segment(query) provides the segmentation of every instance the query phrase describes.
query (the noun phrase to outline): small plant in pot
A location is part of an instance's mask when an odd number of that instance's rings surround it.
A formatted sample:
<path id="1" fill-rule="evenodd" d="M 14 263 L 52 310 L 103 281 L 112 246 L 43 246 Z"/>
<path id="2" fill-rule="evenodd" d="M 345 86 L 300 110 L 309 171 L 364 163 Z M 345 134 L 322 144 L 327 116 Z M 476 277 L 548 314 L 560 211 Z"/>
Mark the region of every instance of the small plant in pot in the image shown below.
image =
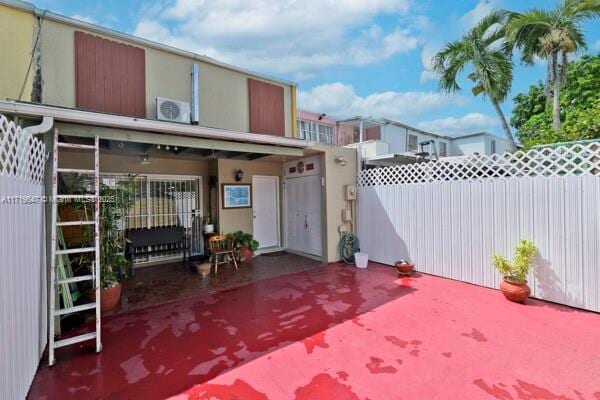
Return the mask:
<path id="1" fill-rule="evenodd" d="M 113 186 L 102 184 L 100 190 L 100 196 L 106 201 L 100 202 L 100 247 L 101 269 L 101 311 L 113 310 L 119 303 L 121 297 L 122 287 L 121 282 L 130 274 L 131 262 L 124 255 L 126 240 L 123 235 L 123 218 L 133 203 L 134 199 L 130 192 L 131 180 L 118 182 Z"/>
<path id="2" fill-rule="evenodd" d="M 503 275 L 503 279 L 500 285 L 500 289 L 503 294 L 508 300 L 516 302 L 523 302 L 530 296 L 530 290 L 526 278 L 533 263 L 537 250 L 536 246 L 530 241 L 526 240 L 521 240 L 515 249 L 515 258 L 511 261 L 502 256 L 496 255 L 492 256 L 494 267 Z"/>
<path id="3" fill-rule="evenodd" d="M 121 282 L 128 276 L 131 268 L 131 261 L 127 259 L 124 252 L 126 240 L 123 234 L 123 218 L 133 203 L 133 198 L 130 192 L 131 180 L 118 182 L 112 186 L 100 184 L 100 270 L 101 308 L 102 312 L 114 310 L 120 302 L 122 290 Z M 86 264 L 90 265 L 94 260 L 93 255 L 87 255 Z M 93 243 L 94 231 L 89 229 L 88 236 Z M 94 295 L 93 290 L 90 295 Z"/>
<path id="4" fill-rule="evenodd" d="M 240 262 L 250 261 L 254 256 L 254 252 L 259 248 L 259 242 L 254 239 L 252 234 L 246 233 L 242 231 L 237 231 L 227 234 L 228 238 L 232 239 L 235 252 L 237 257 Z"/>
<path id="5" fill-rule="evenodd" d="M 413 272 L 415 265 L 403 259 L 400 260 L 394 263 L 399 275 L 409 275 Z"/>

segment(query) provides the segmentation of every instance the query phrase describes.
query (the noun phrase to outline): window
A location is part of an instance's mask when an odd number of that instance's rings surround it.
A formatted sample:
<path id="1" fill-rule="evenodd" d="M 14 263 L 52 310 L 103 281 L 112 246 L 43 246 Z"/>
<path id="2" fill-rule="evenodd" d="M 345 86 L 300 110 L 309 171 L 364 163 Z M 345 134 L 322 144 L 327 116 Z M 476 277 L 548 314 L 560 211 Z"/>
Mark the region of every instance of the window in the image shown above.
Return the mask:
<path id="1" fill-rule="evenodd" d="M 496 152 L 496 142 L 495 140 L 491 140 L 490 143 L 490 154 L 495 154 Z"/>
<path id="2" fill-rule="evenodd" d="M 76 104 L 78 108 L 89 110 L 134 117 L 146 118 L 145 58 L 145 53 L 143 49 L 116 42 L 82 32 L 76 31 L 74 35 L 75 53 L 75 70 Z"/>
<path id="3" fill-rule="evenodd" d="M 447 156 L 447 144 L 444 142 L 439 142 L 439 155 L 440 157 L 444 157 Z"/>
<path id="4" fill-rule="evenodd" d="M 316 141 L 318 140 L 317 129 L 317 125 L 313 122 L 307 122 L 307 132 L 306 139 L 312 141 Z"/>
<path id="5" fill-rule="evenodd" d="M 275 135 L 280 136 L 285 136 L 284 97 L 283 87 L 254 79 L 248 78 L 249 112 L 250 132 L 254 133 Z"/>
<path id="6" fill-rule="evenodd" d="M 307 135 L 306 128 L 307 122 L 298 120 L 298 138 L 301 139 L 306 139 L 306 133 Z"/>
<path id="7" fill-rule="evenodd" d="M 407 150 L 410 151 L 417 151 L 418 149 L 418 139 L 417 135 L 412 134 L 408 134 L 408 146 Z"/>
<path id="8" fill-rule="evenodd" d="M 319 139 L 318 137 L 319 142 L 330 144 L 332 143 L 333 130 L 331 126 L 319 124 L 318 127 L 319 135 Z"/>

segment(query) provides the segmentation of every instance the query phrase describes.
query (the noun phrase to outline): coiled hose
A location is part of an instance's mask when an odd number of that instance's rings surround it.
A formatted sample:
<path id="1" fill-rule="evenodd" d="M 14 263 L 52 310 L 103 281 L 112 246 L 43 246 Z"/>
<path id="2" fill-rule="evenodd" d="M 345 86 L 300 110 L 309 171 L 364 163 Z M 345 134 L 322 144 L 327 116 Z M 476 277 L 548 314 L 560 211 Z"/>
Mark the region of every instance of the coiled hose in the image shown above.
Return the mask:
<path id="1" fill-rule="evenodd" d="M 354 263 L 354 254 L 359 251 L 359 241 L 357 237 L 351 233 L 347 232 L 342 235 L 339 243 L 338 248 L 341 260 L 346 264 L 350 264 Z"/>

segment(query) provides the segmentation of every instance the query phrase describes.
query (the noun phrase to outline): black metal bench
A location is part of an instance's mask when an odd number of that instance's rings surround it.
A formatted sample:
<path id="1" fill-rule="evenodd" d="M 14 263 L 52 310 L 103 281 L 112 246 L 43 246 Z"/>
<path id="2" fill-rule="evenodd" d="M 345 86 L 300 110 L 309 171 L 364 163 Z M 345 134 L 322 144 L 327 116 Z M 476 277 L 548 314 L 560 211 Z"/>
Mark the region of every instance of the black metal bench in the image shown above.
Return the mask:
<path id="1" fill-rule="evenodd" d="M 184 227 L 180 226 L 165 226 L 160 227 L 133 229 L 127 230 L 126 235 L 128 240 L 127 247 L 127 254 L 129 258 L 133 260 L 136 256 L 145 256 L 172 253 L 178 251 L 183 251 L 183 262 L 186 263 L 188 249 Z"/>

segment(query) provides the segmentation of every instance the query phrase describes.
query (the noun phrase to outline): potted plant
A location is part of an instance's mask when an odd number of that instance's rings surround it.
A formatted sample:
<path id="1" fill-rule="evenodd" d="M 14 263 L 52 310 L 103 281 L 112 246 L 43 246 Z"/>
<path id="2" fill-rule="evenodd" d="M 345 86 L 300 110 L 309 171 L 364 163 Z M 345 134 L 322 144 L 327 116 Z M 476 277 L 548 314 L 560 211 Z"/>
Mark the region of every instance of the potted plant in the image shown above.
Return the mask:
<path id="1" fill-rule="evenodd" d="M 500 284 L 500 289 L 505 297 L 510 301 L 519 302 L 523 302 L 530 296 L 530 288 L 528 287 L 526 278 L 531 267 L 537 251 L 536 247 L 531 241 L 525 240 L 521 240 L 515 249 L 515 258 L 511 261 L 500 255 L 492 255 L 494 265 L 504 278 Z"/>
<path id="2" fill-rule="evenodd" d="M 259 242 L 254 239 L 252 234 L 246 233 L 242 231 L 236 231 L 228 234 L 227 233 L 227 237 L 231 239 L 233 243 L 233 245 L 237 258 L 240 262 L 249 261 L 254 257 L 254 252 L 259 248 Z"/>
<path id="3" fill-rule="evenodd" d="M 133 198 L 130 193 L 131 180 L 117 182 L 111 186 L 101 183 L 100 188 L 100 262 L 100 289 L 101 311 L 106 312 L 115 309 L 119 303 L 122 291 L 121 281 L 129 275 L 132 262 L 125 257 L 125 249 L 126 239 L 123 235 L 124 216 L 133 203 Z M 79 262 L 83 265 L 90 265 L 94 260 L 94 253 L 87 253 Z M 89 229 L 87 237 L 93 242 L 94 234 L 93 229 Z M 90 296 L 94 297 L 94 292 L 90 291 Z"/>
<path id="4" fill-rule="evenodd" d="M 214 232 L 214 225 L 215 224 L 211 223 L 211 219 L 210 215 L 208 215 L 204 217 L 202 222 L 203 226 L 203 230 L 205 234 L 209 234 Z"/>
<path id="5" fill-rule="evenodd" d="M 117 182 L 113 187 L 101 183 L 100 195 L 103 200 L 100 204 L 100 227 L 101 307 L 102 311 L 113 310 L 119 303 L 122 291 L 121 281 L 128 276 L 132 262 L 125 257 L 125 248 L 126 240 L 123 235 L 123 218 L 133 203 L 133 198 L 130 193 L 131 180 Z"/>
<path id="6" fill-rule="evenodd" d="M 415 265 L 403 259 L 400 260 L 394 263 L 399 275 L 409 275 L 413 272 Z"/>

